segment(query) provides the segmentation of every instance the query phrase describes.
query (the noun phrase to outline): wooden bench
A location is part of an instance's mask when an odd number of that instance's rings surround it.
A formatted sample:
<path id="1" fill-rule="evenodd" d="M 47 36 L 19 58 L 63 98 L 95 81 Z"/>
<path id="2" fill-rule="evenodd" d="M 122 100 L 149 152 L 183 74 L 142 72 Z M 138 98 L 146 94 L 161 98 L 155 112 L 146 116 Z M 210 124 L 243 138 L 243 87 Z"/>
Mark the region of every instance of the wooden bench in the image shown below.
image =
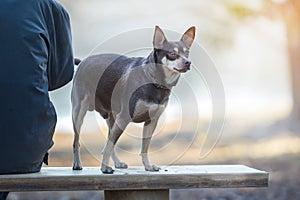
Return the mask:
<path id="1" fill-rule="evenodd" d="M 201 188 L 229 188 L 252 187 L 268 187 L 269 173 L 240 165 L 184 165 L 182 166 L 168 166 L 164 167 L 158 172 L 146 172 L 143 167 L 131 167 L 128 169 L 116 170 L 114 174 L 110 175 L 101 173 L 99 167 L 86 167 L 81 171 L 74 171 L 69 167 L 43 167 L 40 173 L 9 175 L 0 175 L 0 191 L 64 191 L 87 190 L 104 190 L 104 195 L 106 200 L 117 199 L 121 199 L 125 200 L 134 199 L 169 199 L 169 189 L 176 189 Z"/>

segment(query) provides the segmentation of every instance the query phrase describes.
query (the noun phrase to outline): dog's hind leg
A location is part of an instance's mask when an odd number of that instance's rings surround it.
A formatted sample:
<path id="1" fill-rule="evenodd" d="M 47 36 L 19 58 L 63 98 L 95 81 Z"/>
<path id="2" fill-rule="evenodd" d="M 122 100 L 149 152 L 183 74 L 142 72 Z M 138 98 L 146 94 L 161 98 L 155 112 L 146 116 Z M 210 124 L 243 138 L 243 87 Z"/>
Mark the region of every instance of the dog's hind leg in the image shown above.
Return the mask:
<path id="1" fill-rule="evenodd" d="M 160 169 L 160 168 L 156 166 L 151 164 L 148 157 L 148 151 L 150 143 L 152 136 L 157 124 L 158 120 L 159 119 L 154 119 L 148 122 L 145 122 L 143 130 L 143 134 L 142 143 L 141 153 L 142 161 L 146 171 L 159 171 Z"/>
<path id="2" fill-rule="evenodd" d="M 116 168 L 128 168 L 128 166 L 125 162 L 121 162 L 119 159 L 114 146 L 113 152 L 112 150 L 112 154 L 111 156 L 114 162 Z M 109 130 L 108 136 L 109 135 L 111 134 L 111 129 L 114 124 L 115 121 L 113 116 L 111 112 L 109 115 L 109 118 L 106 120 Z"/>
<path id="3" fill-rule="evenodd" d="M 81 170 L 82 168 L 82 166 L 80 156 L 80 142 L 79 144 L 80 131 L 83 121 L 85 115 L 88 109 L 88 101 L 86 96 L 82 101 L 72 98 L 72 117 L 74 133 L 73 152 L 73 170 Z"/>
<path id="4" fill-rule="evenodd" d="M 119 159 L 117 154 L 115 150 L 115 146 L 112 153 L 112 158 L 114 162 L 116 168 L 124 169 L 129 167 L 128 166 L 125 162 L 121 162 Z"/>
<path id="5" fill-rule="evenodd" d="M 129 120 L 124 120 L 126 119 L 119 116 L 118 114 L 115 122 L 112 127 L 108 136 L 107 142 L 104 148 L 103 153 L 103 157 L 102 161 L 101 170 L 102 172 L 107 174 L 111 174 L 115 171 L 110 167 L 109 166 L 109 160 L 113 153 L 115 145 L 117 142 L 119 138 L 125 129 L 129 122 Z"/>

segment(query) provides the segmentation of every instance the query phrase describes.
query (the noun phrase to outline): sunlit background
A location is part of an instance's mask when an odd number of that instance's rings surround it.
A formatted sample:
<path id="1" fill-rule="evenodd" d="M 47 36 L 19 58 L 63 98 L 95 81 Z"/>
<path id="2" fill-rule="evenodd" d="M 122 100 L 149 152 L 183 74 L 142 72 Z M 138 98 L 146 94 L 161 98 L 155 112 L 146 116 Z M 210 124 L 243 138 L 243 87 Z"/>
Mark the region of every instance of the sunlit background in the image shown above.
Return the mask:
<path id="1" fill-rule="evenodd" d="M 232 14 L 223 1 L 186 1 L 182 2 L 156 1 L 105 1 L 95 0 L 83 1 L 77 0 L 72 2 L 66 1 L 61 1 L 70 13 L 73 31 L 74 53 L 76 57 L 83 58 L 95 52 L 95 48 L 115 36 L 128 31 L 145 28 L 151 28 L 158 25 L 165 29 L 183 33 L 190 25 L 195 25 L 197 29 L 196 42 L 204 48 L 215 63 L 224 84 L 227 106 L 227 116 L 231 119 L 245 117 L 249 119 L 248 115 L 257 115 L 261 117 L 283 117 L 291 108 L 291 97 L 289 73 L 289 63 L 286 45 L 286 36 L 284 24 L 279 20 L 272 20 L 266 17 L 257 16 L 240 21 Z M 57 129 L 65 132 L 64 128 L 69 128 L 68 132 L 72 127 L 69 120 L 71 111 L 70 102 L 68 96 L 70 92 L 71 84 L 66 87 L 50 94 L 57 109 L 60 120 Z M 150 45 L 153 37 L 148 37 Z M 196 72 L 191 71 L 189 76 Z M 252 0 L 249 6 L 253 6 Z M 251 120 L 256 120 L 256 116 Z"/>
<path id="2" fill-rule="evenodd" d="M 193 24 L 197 29 L 195 42 L 205 50 L 214 65 L 193 66 L 192 70 L 183 76 L 171 98 L 169 107 L 163 115 L 150 148 L 150 159 L 158 165 L 181 164 L 244 164 L 270 172 L 272 179 L 269 189 L 259 190 L 212 190 L 172 191 L 171 199 L 222 199 L 296 199 L 300 197 L 299 190 L 299 160 L 300 145 L 298 119 L 293 114 L 296 108 L 292 88 L 293 73 L 291 65 L 291 50 L 289 40 L 288 18 L 300 20 L 299 15 L 291 16 L 293 12 L 300 13 L 300 4 L 292 0 L 260 0 L 248 1 L 228 0 L 224 1 L 216 0 L 207 1 L 203 0 L 168 1 L 160 0 L 145 1 L 129 0 L 125 1 L 117 0 L 106 1 L 102 0 L 60 0 L 70 14 L 73 34 L 74 56 L 82 59 L 97 52 L 99 45 L 121 34 L 136 30 L 153 28 L 157 24 L 164 30 L 174 31 L 181 34 Z M 73 136 L 71 114 L 70 92 L 72 83 L 50 94 L 58 115 L 58 120 L 54 146 L 50 153 L 50 166 L 72 166 L 72 142 Z M 107 130 L 105 123 L 98 114 L 93 112 L 87 114 L 83 125 L 81 137 L 83 166 L 99 166 L 101 161 L 101 150 L 104 146 Z M 210 88 L 205 85 L 206 77 L 202 77 L 196 71 L 196 67 L 215 67 L 223 84 L 224 101 L 226 112 L 222 132 L 209 132 L 213 110 L 217 106 L 212 103 Z M 118 150 L 121 158 L 130 165 L 142 165 L 138 155 L 140 146 L 141 125 L 130 125 L 120 140 Z M 57 198 L 63 197 L 67 199 L 103 198 L 101 192 L 83 192 L 81 193 L 57 193 Z M 136 54 L 147 56 L 152 49 L 147 49 Z M 293 48 L 300 48 L 300 38 Z M 152 37 L 146 38 L 151 48 Z M 182 109 L 191 109 L 190 114 L 186 114 Z M 41 193 L 37 198 L 44 198 Z M 129 43 L 124 41 L 120 46 Z M 296 22 L 294 26 L 300 28 Z"/>

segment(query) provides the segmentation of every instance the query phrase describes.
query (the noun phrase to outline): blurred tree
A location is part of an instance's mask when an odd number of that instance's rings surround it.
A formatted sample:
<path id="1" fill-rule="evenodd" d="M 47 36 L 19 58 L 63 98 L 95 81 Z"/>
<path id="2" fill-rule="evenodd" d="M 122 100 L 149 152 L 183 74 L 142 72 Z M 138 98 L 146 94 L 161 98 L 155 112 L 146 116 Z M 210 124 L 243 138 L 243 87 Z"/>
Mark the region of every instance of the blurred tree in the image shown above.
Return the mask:
<path id="1" fill-rule="evenodd" d="M 293 98 L 293 105 L 292 110 L 289 117 L 285 120 L 281 121 L 280 123 L 284 122 L 284 125 L 288 125 L 291 130 L 296 131 L 300 131 L 300 0 L 258 0 L 259 5 L 254 8 L 246 4 L 245 5 L 245 1 L 240 1 L 228 0 L 225 4 L 228 9 L 230 13 L 234 14 L 238 19 L 242 19 L 252 17 L 265 16 L 271 19 L 281 20 L 285 24 L 287 43 L 287 48 L 289 56 L 290 69 L 291 81 L 291 87 Z"/>

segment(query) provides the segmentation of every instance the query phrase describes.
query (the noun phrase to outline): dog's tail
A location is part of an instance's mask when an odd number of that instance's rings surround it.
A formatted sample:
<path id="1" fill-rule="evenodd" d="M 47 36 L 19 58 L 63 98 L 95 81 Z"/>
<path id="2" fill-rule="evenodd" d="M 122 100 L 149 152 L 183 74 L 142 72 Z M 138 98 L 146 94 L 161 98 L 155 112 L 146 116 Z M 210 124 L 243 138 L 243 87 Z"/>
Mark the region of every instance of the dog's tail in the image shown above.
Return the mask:
<path id="1" fill-rule="evenodd" d="M 81 62 L 82 61 L 78 58 L 74 58 L 74 64 L 78 66 Z"/>

